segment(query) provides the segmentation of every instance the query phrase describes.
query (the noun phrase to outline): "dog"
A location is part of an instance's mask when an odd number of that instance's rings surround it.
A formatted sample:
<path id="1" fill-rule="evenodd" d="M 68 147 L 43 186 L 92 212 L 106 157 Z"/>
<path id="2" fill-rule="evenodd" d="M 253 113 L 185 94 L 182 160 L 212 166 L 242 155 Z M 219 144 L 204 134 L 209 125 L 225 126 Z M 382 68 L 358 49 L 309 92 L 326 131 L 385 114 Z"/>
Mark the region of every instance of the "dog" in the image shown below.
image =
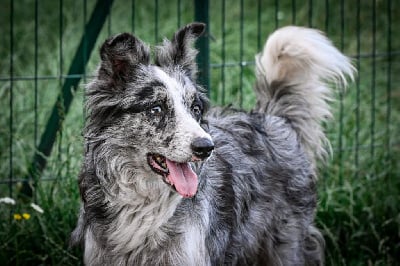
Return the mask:
<path id="1" fill-rule="evenodd" d="M 323 34 L 317 30 L 293 26 L 279 29 L 269 37 L 262 52 L 256 55 L 256 79 L 255 90 L 257 102 L 253 110 L 249 112 L 227 108 L 211 108 L 204 89 L 196 83 L 198 69 L 195 60 L 197 51 L 193 46 L 196 39 L 203 34 L 206 25 L 194 22 L 178 30 L 170 40 L 165 40 L 151 52 L 149 46 L 128 32 L 106 39 L 100 50 L 101 62 L 94 79 L 86 87 L 87 120 L 85 130 L 85 153 L 79 181 L 82 204 L 77 225 L 71 236 L 71 245 L 81 245 L 84 250 L 84 263 L 88 265 L 322 265 L 324 261 L 324 239 L 314 224 L 317 201 L 317 161 L 326 159 L 329 154 L 329 143 L 320 124 L 332 116 L 328 105 L 332 98 L 332 86 L 345 88 L 355 72 L 350 60 L 335 48 Z"/>

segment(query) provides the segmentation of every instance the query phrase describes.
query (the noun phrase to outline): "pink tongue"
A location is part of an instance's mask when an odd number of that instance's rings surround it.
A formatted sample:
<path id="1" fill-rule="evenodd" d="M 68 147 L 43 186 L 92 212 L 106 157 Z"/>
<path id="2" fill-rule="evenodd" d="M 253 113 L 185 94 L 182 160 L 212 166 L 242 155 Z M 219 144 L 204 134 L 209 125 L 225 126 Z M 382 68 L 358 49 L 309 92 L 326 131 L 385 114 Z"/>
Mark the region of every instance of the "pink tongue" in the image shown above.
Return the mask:
<path id="1" fill-rule="evenodd" d="M 196 194 L 198 185 L 198 179 L 197 175 L 193 171 L 188 163 L 179 163 L 171 161 L 166 158 L 166 162 L 169 170 L 169 174 L 167 176 L 168 180 L 174 185 L 177 191 L 181 196 L 186 197 L 192 197 Z"/>

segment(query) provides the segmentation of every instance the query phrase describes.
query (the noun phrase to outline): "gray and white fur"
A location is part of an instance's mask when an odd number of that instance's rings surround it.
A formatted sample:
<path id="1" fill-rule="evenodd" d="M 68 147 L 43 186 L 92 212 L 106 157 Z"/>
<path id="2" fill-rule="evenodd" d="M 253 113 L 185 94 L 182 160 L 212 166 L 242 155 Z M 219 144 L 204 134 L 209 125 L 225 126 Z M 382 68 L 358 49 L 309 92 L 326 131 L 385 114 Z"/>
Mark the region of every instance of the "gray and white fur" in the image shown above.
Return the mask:
<path id="1" fill-rule="evenodd" d="M 329 84 L 346 87 L 346 77 L 352 78 L 354 71 L 348 58 L 341 54 L 324 35 L 315 30 L 298 27 L 286 27 L 278 30 L 270 36 L 262 52 L 256 56 L 257 80 L 255 87 L 258 101 L 254 110 L 250 113 L 226 108 L 208 108 L 208 101 L 202 89 L 196 82 L 197 67 L 195 61 L 197 52 L 191 45 L 203 33 L 205 24 L 192 23 L 177 31 L 172 38 L 156 48 L 152 60 L 149 47 L 136 37 L 126 33 L 114 36 L 105 41 L 100 50 L 101 62 L 95 78 L 87 87 L 87 122 L 85 132 L 85 155 L 79 179 L 82 205 L 77 226 L 72 235 L 70 243 L 84 247 L 84 262 L 88 265 L 323 265 L 324 243 L 321 233 L 313 225 L 317 201 L 316 186 L 316 160 L 324 159 L 328 143 L 320 123 L 331 116 L 328 106 L 331 92 Z"/>

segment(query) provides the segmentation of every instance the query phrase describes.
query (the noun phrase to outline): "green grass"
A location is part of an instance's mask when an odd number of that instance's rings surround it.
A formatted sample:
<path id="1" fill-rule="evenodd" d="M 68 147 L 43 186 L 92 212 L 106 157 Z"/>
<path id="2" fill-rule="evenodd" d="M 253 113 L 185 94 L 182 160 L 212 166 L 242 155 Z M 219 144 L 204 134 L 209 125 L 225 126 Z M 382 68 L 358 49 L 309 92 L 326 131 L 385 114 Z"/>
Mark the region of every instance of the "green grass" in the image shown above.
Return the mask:
<path id="1" fill-rule="evenodd" d="M 399 17 L 392 11 L 392 47 L 397 53 L 390 58 L 391 75 L 388 83 L 389 57 L 382 56 L 387 50 L 388 32 L 387 1 L 378 1 L 375 6 L 362 0 L 360 16 L 361 31 L 357 33 L 357 12 L 356 1 L 344 1 L 343 32 L 342 36 L 340 1 L 328 1 L 329 9 L 325 6 L 326 1 L 313 1 L 312 17 L 310 21 L 308 1 L 296 1 L 295 18 L 292 12 L 292 0 L 279 1 L 279 26 L 291 24 L 294 19 L 297 25 L 308 26 L 311 20 L 312 25 L 324 31 L 345 54 L 357 56 L 357 44 L 362 55 L 372 54 L 373 9 L 376 11 L 376 60 L 364 55 L 354 64 L 360 67 L 358 78 L 343 96 L 343 101 L 334 102 L 335 120 L 325 126 L 333 148 L 333 156 L 327 164 L 320 167 L 319 206 L 316 220 L 326 239 L 326 265 L 396 265 L 400 263 L 400 171 L 397 158 L 400 158 L 400 91 L 399 62 L 400 39 Z M 10 186 L 6 183 L 0 183 L 0 198 L 10 195 L 18 201 L 14 207 L 0 203 L 0 265 L 77 265 L 81 263 L 81 254 L 78 249 L 68 250 L 67 245 L 69 234 L 74 226 L 79 206 L 79 194 L 76 182 L 83 154 L 81 133 L 84 122 L 83 105 L 83 88 L 90 76 L 81 82 L 70 111 L 66 117 L 46 169 L 32 199 L 45 210 L 43 214 L 35 212 L 29 205 L 31 201 L 17 197 L 22 184 L 18 182 Z M 63 26 L 60 30 L 59 1 L 39 1 L 38 56 L 38 76 L 55 77 L 48 79 L 39 79 L 36 84 L 37 101 L 35 105 L 35 80 L 0 81 L 0 181 L 5 182 L 11 176 L 19 181 L 26 176 L 33 154 L 63 81 L 57 77 L 66 74 L 82 34 L 84 21 L 82 1 L 63 1 Z M 260 37 L 257 29 L 258 1 L 244 1 L 243 13 L 240 12 L 240 1 L 226 1 L 225 32 L 222 31 L 221 0 L 210 3 L 211 34 L 210 53 L 211 59 L 210 95 L 214 105 L 232 104 L 250 110 L 255 101 L 252 89 L 254 82 L 254 65 L 250 63 L 240 68 L 238 61 L 252 62 L 255 54 L 259 51 L 268 35 L 276 26 L 275 1 L 262 1 Z M 181 1 L 182 14 L 178 17 L 176 2 L 159 1 L 157 21 L 155 16 L 154 1 L 137 1 L 134 24 L 132 20 L 131 5 L 125 1 L 116 1 L 109 19 L 100 35 L 96 47 L 110 34 L 134 30 L 140 38 L 153 44 L 164 36 L 170 37 L 178 26 L 192 21 L 194 12 L 192 1 Z M 19 77 L 35 76 L 34 22 L 34 0 L 21 0 L 14 3 L 14 34 L 13 75 Z M 0 40 L 0 78 L 9 77 L 10 47 L 9 31 L 10 7 L 7 1 L 0 10 L 1 35 Z M 94 71 L 98 62 L 97 49 L 92 55 L 86 71 L 89 76 Z M 223 33 L 225 37 L 225 62 L 234 65 L 223 68 L 215 66 L 222 63 Z M 30 213 L 30 220 L 13 220 L 13 213 Z M 96 1 L 87 1 L 87 20 Z M 12 90 L 12 123 L 10 124 L 10 108 L 11 86 Z M 396 1 L 392 1 L 392 10 L 400 8 Z M 12 156 L 10 157 L 10 137 L 12 137 Z M 244 19 L 242 30 L 239 19 L 242 15 Z M 154 34 L 157 25 L 158 36 Z"/>

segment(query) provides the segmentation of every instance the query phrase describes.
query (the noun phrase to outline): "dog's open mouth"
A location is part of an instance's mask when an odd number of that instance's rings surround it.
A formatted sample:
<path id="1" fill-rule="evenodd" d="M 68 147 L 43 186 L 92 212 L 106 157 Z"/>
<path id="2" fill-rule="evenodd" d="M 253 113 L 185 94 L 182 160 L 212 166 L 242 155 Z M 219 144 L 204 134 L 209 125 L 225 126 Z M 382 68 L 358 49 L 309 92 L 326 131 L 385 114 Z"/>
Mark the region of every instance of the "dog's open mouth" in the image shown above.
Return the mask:
<path id="1" fill-rule="evenodd" d="M 192 197 L 196 194 L 198 185 L 198 178 L 196 174 L 192 169 L 188 162 L 181 163 L 172 161 L 161 155 L 157 154 L 148 154 L 147 159 L 149 165 L 153 171 L 163 177 L 163 181 L 169 185 L 173 188 L 182 196 L 186 198 Z"/>

